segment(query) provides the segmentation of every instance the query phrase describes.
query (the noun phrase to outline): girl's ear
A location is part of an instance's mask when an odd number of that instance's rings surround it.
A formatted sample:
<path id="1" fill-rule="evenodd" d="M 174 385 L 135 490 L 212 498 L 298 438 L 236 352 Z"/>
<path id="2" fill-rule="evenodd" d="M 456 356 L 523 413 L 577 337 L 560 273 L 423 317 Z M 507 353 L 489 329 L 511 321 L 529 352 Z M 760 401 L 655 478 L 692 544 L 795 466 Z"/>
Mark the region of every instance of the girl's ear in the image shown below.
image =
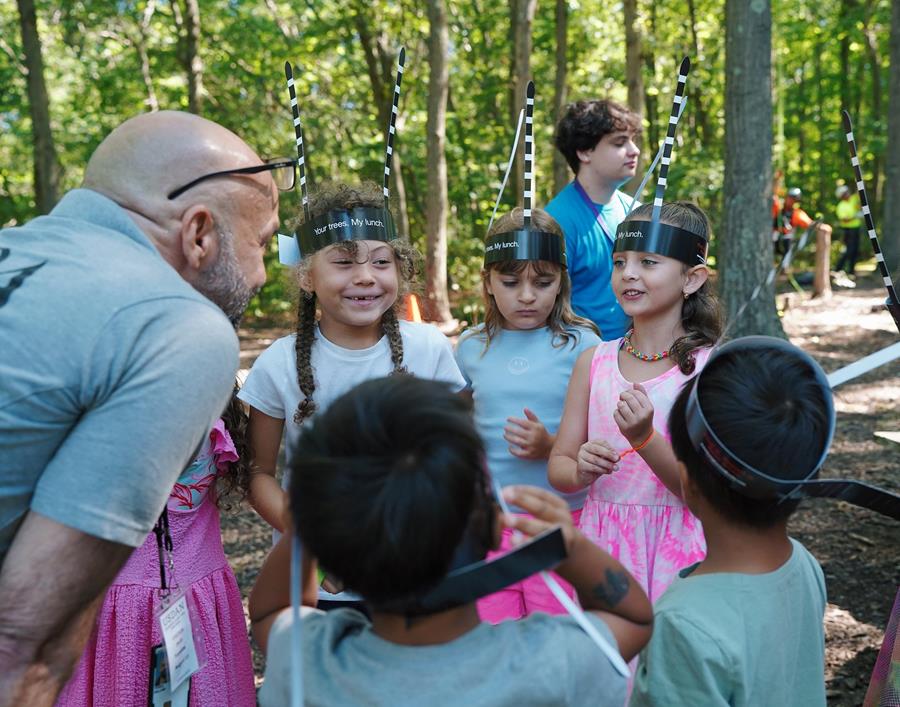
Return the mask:
<path id="1" fill-rule="evenodd" d="M 685 282 L 683 288 L 685 296 L 690 295 L 698 291 L 707 281 L 709 277 L 709 268 L 705 265 L 698 265 L 689 268 L 685 276 Z"/>
<path id="2" fill-rule="evenodd" d="M 303 293 L 314 294 L 314 284 L 312 276 L 312 263 L 308 263 L 301 271 L 299 277 L 299 285 Z"/>
<path id="3" fill-rule="evenodd" d="M 486 269 L 481 269 L 481 277 L 484 284 L 486 290 L 489 295 L 493 296 L 493 293 L 490 280 L 490 272 Z"/>

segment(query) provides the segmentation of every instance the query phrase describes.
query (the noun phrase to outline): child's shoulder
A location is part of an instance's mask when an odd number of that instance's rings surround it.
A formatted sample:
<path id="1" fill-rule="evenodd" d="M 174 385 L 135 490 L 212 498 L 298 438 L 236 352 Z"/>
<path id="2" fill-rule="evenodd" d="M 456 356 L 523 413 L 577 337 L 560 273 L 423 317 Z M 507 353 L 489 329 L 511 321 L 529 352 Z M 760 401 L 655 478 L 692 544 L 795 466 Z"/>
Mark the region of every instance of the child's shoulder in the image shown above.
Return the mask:
<path id="1" fill-rule="evenodd" d="M 401 335 L 405 340 L 416 342 L 441 343 L 442 344 L 449 341 L 445 335 L 433 323 L 419 322 L 414 322 L 402 320 L 399 323 Z"/>
<path id="2" fill-rule="evenodd" d="M 476 344 L 483 346 L 485 342 L 485 327 L 483 323 L 475 325 L 464 330 L 459 336 L 457 342 L 457 348 L 461 349 L 465 347 L 470 347 Z"/>

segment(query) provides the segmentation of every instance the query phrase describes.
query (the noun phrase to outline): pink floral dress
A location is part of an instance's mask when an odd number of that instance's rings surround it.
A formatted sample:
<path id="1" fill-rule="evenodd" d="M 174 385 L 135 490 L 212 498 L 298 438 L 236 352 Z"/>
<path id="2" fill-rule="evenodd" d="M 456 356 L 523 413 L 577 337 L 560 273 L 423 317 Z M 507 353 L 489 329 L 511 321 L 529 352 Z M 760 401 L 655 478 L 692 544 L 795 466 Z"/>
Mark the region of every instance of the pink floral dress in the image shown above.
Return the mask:
<path id="1" fill-rule="evenodd" d="M 681 569 L 703 559 L 706 550 L 701 524 L 681 501 L 663 485 L 639 454 L 630 454 L 619 462 L 619 470 L 596 480 L 590 488 L 579 523 L 579 529 L 596 544 L 608 551 L 625 566 L 640 583 L 653 603 L 659 598 Z M 632 447 L 612 419 L 620 393 L 634 386 L 619 372 L 618 353 L 621 343 L 620 339 L 597 345 L 590 369 L 590 396 L 588 420 L 588 439 L 603 439 L 620 453 Z M 672 406 L 683 385 L 689 378 L 676 366 L 655 378 L 642 383 L 654 407 L 654 428 L 669 440 L 667 419 Z M 705 365 L 711 350 L 707 348 L 695 352 L 696 373 Z"/>
<path id="2" fill-rule="evenodd" d="M 167 502 L 176 579 L 180 588 L 191 595 L 198 614 L 207 664 L 192 677 L 190 700 L 191 707 L 253 707 L 256 703 L 251 654 L 241 597 L 237 582 L 224 553 L 214 492 L 216 477 L 238 458 L 230 436 L 220 419 L 211 431 L 195 461 L 182 473 Z M 58 698 L 57 706 L 116 707 L 147 704 L 151 647 L 161 643 L 159 622 L 154 619 L 160 580 L 156 538 L 152 532 L 142 546 L 135 550 L 110 587 L 97 618 L 95 629 L 72 677 Z"/>

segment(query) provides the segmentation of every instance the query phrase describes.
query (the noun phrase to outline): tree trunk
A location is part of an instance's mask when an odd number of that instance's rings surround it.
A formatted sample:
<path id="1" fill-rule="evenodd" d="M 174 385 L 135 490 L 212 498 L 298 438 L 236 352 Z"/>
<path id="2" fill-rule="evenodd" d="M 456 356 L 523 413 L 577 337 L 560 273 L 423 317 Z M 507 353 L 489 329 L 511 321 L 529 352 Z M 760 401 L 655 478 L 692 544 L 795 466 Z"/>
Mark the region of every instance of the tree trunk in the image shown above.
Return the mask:
<path id="1" fill-rule="evenodd" d="M 199 54 L 200 30 L 201 25 L 198 0 L 184 0 L 185 4 L 184 20 L 185 24 L 185 40 L 184 66 L 186 70 L 188 79 L 188 103 L 190 112 L 200 115 L 202 109 L 203 77 L 203 64 Z"/>
<path id="2" fill-rule="evenodd" d="M 896 149 L 900 144 L 900 3 L 892 2 L 890 47 L 888 126 L 887 144 L 894 147 L 886 150 L 884 193 L 884 216 L 881 222 L 881 232 L 883 239 L 883 252 L 888 269 L 895 272 L 900 266 L 900 149 Z"/>
<path id="3" fill-rule="evenodd" d="M 159 111 L 158 101 L 153 85 L 147 48 L 147 36 L 152 18 L 156 8 L 156 0 L 149 0 L 142 15 L 138 29 L 135 43 L 141 66 L 141 73 L 147 94 L 147 104 L 150 111 Z"/>
<path id="4" fill-rule="evenodd" d="M 395 64 L 398 48 L 389 47 L 386 34 L 382 31 L 377 37 L 372 34 L 371 28 L 374 24 L 368 15 L 365 4 L 358 4 L 355 10 L 354 22 L 363 50 L 379 121 L 386 131 L 390 119 L 396 64 Z M 411 237 L 408 213 L 408 203 L 401 156 L 398 148 L 403 138 L 404 115 L 401 109 L 398 114 L 391 171 L 391 193 L 397 204 L 395 214 L 399 231 L 402 236 L 407 238 Z"/>
<path id="5" fill-rule="evenodd" d="M 624 0 L 625 39 L 626 47 L 626 78 L 628 107 L 636 113 L 641 114 L 644 97 L 644 90 L 642 76 L 642 43 L 637 14 L 637 0 Z M 642 179 L 643 165 L 643 149 L 635 176 L 624 189 L 629 193 L 633 192 Z M 637 135 L 636 142 L 639 148 L 643 143 L 642 135 Z"/>
<path id="6" fill-rule="evenodd" d="M 702 144 L 709 145 L 712 139 L 709 128 L 709 121 L 703 104 L 702 87 L 698 87 L 695 83 L 691 91 L 691 112 L 694 117 L 696 127 Z M 689 19 L 692 42 L 693 57 L 699 64 L 700 54 L 699 41 L 696 26 L 696 10 L 694 0 L 688 0 Z"/>
<path id="7" fill-rule="evenodd" d="M 657 116 L 658 96 L 649 92 L 645 89 L 644 101 L 646 109 L 644 114 L 647 124 L 648 149 L 654 153 L 659 149 L 659 134 Z M 652 49 L 644 49 L 644 61 L 647 73 L 652 84 L 655 78 L 655 56 Z M 657 19 L 657 10 L 656 3 L 652 2 L 650 8 L 650 36 L 656 36 Z"/>
<path id="8" fill-rule="evenodd" d="M 27 73 L 27 87 L 34 145 L 34 184 L 36 205 L 39 213 L 48 213 L 57 202 L 60 173 L 60 167 L 53 139 L 50 121 L 49 102 L 45 81 L 41 44 L 37 28 L 36 13 L 34 0 L 17 0 L 20 19 L 25 68 Z"/>
<path id="9" fill-rule="evenodd" d="M 537 0 L 510 0 L 512 47 L 512 56 L 510 82 L 512 87 L 511 96 L 511 125 L 515 127 L 520 110 L 524 107 L 526 86 L 530 78 L 530 58 L 532 47 L 532 26 L 536 10 Z M 517 151 L 511 179 L 511 185 L 515 198 L 515 203 L 519 204 L 522 200 L 523 182 L 522 166 L 524 157 L 524 138 L 522 140 Z"/>
<path id="10" fill-rule="evenodd" d="M 721 269 L 720 286 L 728 315 L 732 316 L 749 297 L 754 288 L 762 282 L 773 262 L 771 231 L 772 167 L 771 2 L 766 0 L 750 3 L 745 0 L 726 0 L 725 11 L 726 39 L 724 236 L 720 244 Z M 767 286 L 731 330 L 733 337 L 752 333 L 785 336 L 776 314 L 773 289 Z"/>
<path id="11" fill-rule="evenodd" d="M 448 213 L 447 170 L 445 155 L 445 136 L 446 112 L 449 84 L 448 57 L 448 28 L 444 0 L 428 0 L 427 9 L 429 24 L 428 52 L 429 60 L 428 112 L 426 129 L 427 153 L 426 236 L 426 293 L 429 318 L 439 322 L 448 322 L 452 320 L 447 289 L 447 217 Z"/>
<path id="12" fill-rule="evenodd" d="M 556 70 L 554 100 L 554 119 L 556 125 L 564 114 L 567 97 L 567 56 L 568 0 L 556 0 Z M 566 186 L 570 178 L 568 165 L 562 153 L 554 148 L 553 153 L 553 193 L 557 193 Z"/>
<path id="13" fill-rule="evenodd" d="M 869 72 L 871 83 L 871 115 L 873 116 L 875 125 L 881 125 L 883 113 L 881 87 L 881 62 L 878 52 L 877 40 L 872 24 L 872 19 L 868 7 L 863 25 L 863 32 L 865 39 L 866 54 L 870 68 Z M 877 212 L 881 196 L 881 167 L 883 159 L 881 153 L 873 153 L 870 182 L 867 186 L 867 194 L 869 198 L 869 205 L 873 212 Z"/>

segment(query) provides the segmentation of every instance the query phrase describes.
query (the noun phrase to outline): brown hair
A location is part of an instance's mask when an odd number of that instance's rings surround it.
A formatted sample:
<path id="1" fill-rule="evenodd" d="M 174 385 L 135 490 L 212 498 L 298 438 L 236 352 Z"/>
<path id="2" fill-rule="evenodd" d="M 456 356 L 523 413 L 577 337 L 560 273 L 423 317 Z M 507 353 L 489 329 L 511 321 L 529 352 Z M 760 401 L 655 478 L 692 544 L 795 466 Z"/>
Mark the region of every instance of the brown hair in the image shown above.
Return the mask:
<path id="1" fill-rule="evenodd" d="M 315 390 L 315 378 L 311 363 L 311 354 L 315 336 L 317 301 L 315 293 L 301 292 L 299 300 L 295 344 L 296 373 L 299 386 L 305 397 L 299 404 L 292 420 L 299 425 L 316 411 L 316 404 L 313 398 Z M 358 185 L 338 184 L 326 185 L 310 198 L 309 217 L 313 219 L 331 210 L 342 210 L 360 207 L 379 208 L 384 205 L 383 188 L 371 182 L 364 182 Z M 396 257 L 400 296 L 409 292 L 417 274 L 419 257 L 417 251 L 405 240 L 396 239 L 389 242 Z M 396 310 L 398 306 L 396 301 L 382 316 L 382 329 L 388 340 L 393 368 L 392 374 L 405 373 L 407 368 L 403 365 L 403 345 Z M 298 280 L 312 268 L 315 252 L 304 257 L 297 267 Z M 358 251 L 358 241 L 347 241 L 335 245 L 355 259 Z M 305 219 L 301 218 L 295 223 L 298 227 Z"/>
<path id="2" fill-rule="evenodd" d="M 248 415 L 237 395 L 239 388 L 236 383 L 228 406 L 222 415 L 222 419 L 235 447 L 238 457 L 236 461 L 228 463 L 228 470 L 217 477 L 215 493 L 216 506 L 225 510 L 231 510 L 249 496 L 250 466 L 251 452 L 248 442 Z"/>
<path id="3" fill-rule="evenodd" d="M 576 175 L 582 165 L 576 153 L 593 149 L 606 135 L 616 131 L 627 131 L 638 134 L 643 126 L 640 115 L 620 104 L 607 99 L 602 100 L 581 100 L 568 105 L 564 114 L 557 125 L 555 139 L 555 145 Z"/>
<path id="4" fill-rule="evenodd" d="M 553 275 L 559 272 L 561 276 L 560 290 L 547 321 L 547 325 L 553 333 L 553 346 L 560 347 L 575 342 L 577 337 L 570 331 L 570 327 L 582 327 L 590 329 L 599 335 L 597 328 L 592 322 L 575 314 L 571 306 L 571 282 L 567 270 L 556 263 L 532 260 L 510 260 L 487 264 L 482 271 L 482 286 L 485 305 L 485 316 L 483 329 L 477 334 L 485 340 L 485 352 L 490 345 L 491 340 L 502 327 L 504 319 L 496 304 L 495 298 L 489 293 L 487 285 L 491 271 L 495 270 L 502 274 L 521 274 L 530 264 L 539 276 Z M 516 208 L 498 218 L 493 224 L 486 237 L 519 229 L 524 228 L 524 214 L 521 206 Z M 556 221 L 543 209 L 533 209 L 531 218 L 534 227 L 564 239 L 562 230 Z"/>
<path id="5" fill-rule="evenodd" d="M 687 297 L 682 304 L 681 321 L 686 333 L 675 341 L 670 349 L 670 355 L 685 375 L 693 374 L 695 367 L 694 353 L 697 349 L 713 346 L 720 337 L 722 330 L 722 317 L 717 297 L 713 291 L 711 283 L 708 279 L 698 290 Z M 681 228 L 704 237 L 709 241 L 711 237 L 710 221 L 704 211 L 694 204 L 686 201 L 664 203 L 661 208 L 660 222 Z M 644 204 L 635 208 L 627 221 L 650 221 L 652 213 L 653 204 Z M 688 264 L 683 264 L 683 273 L 689 269 Z"/>

